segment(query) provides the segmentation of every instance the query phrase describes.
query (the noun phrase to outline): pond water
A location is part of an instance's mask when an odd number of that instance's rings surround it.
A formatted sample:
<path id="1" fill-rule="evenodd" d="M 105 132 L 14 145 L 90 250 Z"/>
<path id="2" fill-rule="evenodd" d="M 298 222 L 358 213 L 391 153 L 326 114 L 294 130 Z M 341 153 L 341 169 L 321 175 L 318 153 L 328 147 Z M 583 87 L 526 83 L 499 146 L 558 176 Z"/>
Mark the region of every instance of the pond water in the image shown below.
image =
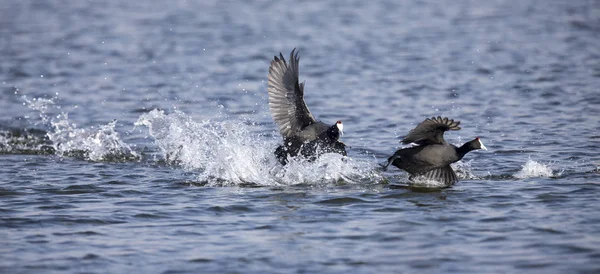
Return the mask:
<path id="1" fill-rule="evenodd" d="M 234 1 L 7 1 L 0 3 L 0 231 L 0 273 L 108 273 L 131 272 L 158 273 L 360 273 L 434 272 L 469 273 L 509 272 L 600 272 L 600 9 L 597 1 Z M 300 50 L 300 81 L 306 80 L 305 101 L 316 118 L 327 123 L 344 122 L 343 142 L 349 146 L 347 159 L 329 153 L 311 163 L 297 158 L 283 168 L 272 153 L 282 140 L 268 110 L 266 79 L 270 60 L 281 51 L 286 57 L 293 48 Z M 400 146 L 399 139 L 425 118 L 440 115 L 461 121 L 462 130 L 445 133 L 449 143 L 460 144 L 479 136 L 489 150 L 472 152 L 454 166 L 461 180 L 451 188 L 410 187 L 406 173 L 393 167 L 384 172 L 380 166 Z"/>

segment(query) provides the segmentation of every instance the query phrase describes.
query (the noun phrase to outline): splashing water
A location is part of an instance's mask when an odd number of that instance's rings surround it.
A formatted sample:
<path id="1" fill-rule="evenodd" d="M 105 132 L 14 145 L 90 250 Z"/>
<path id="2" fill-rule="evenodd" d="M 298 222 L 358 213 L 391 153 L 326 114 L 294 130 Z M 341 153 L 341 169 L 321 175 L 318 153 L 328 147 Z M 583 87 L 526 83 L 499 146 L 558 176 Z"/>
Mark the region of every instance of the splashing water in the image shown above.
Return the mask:
<path id="1" fill-rule="evenodd" d="M 60 109 L 60 107 L 55 105 L 55 99 L 34 98 L 30 100 L 23 96 L 23 99 L 29 108 L 37 111 L 42 123 L 52 129 L 46 133 L 57 155 L 62 156 L 73 156 L 82 158 L 93 161 L 121 161 L 138 160 L 141 158 L 130 146 L 120 139 L 119 133 L 115 131 L 116 119 L 104 125 L 97 126 L 97 128 L 81 129 L 69 121 L 67 113 L 63 112 L 55 117 L 48 115 L 48 111 L 52 109 Z"/>
<path id="2" fill-rule="evenodd" d="M 120 139 L 119 133 L 115 131 L 116 119 L 104 125 L 100 125 L 97 129 L 79 129 L 73 124 L 69 123 L 67 114 L 62 114 L 58 121 L 52 121 L 53 131 L 48 133 L 49 139 L 55 144 L 55 148 L 58 154 L 62 156 L 82 156 L 86 159 L 93 161 L 112 161 L 135 160 L 140 158 L 138 154 L 127 144 Z"/>
<path id="3" fill-rule="evenodd" d="M 198 122 L 193 121 L 189 116 L 179 111 L 168 114 L 161 110 L 154 110 L 148 113 L 141 115 L 135 125 L 148 127 L 150 136 L 155 137 L 155 142 L 167 162 L 178 165 L 189 171 L 199 172 L 198 180 L 209 185 L 226 185 L 251 184 L 275 186 L 282 185 L 307 184 L 328 184 L 340 182 L 353 183 L 365 181 L 372 182 L 381 177 L 374 172 L 373 163 L 348 159 L 336 154 L 325 154 L 314 161 L 310 162 L 300 158 L 291 159 L 287 166 L 281 166 L 274 156 L 273 152 L 278 144 L 279 140 L 253 133 L 247 125 L 240 121 L 217 121 L 205 120 Z"/>
<path id="4" fill-rule="evenodd" d="M 31 129 L 13 129 L 0 130 L 0 153 L 10 153 L 41 154 L 50 154 L 55 152 L 51 147 L 51 143 L 46 135 L 46 131 Z"/>
<path id="5" fill-rule="evenodd" d="M 459 161 L 451 165 L 457 176 L 459 180 L 468 179 L 466 180 L 471 180 L 480 179 L 480 177 L 479 177 L 472 172 L 472 164 L 473 160 L 468 160 L 470 161 Z"/>
<path id="6" fill-rule="evenodd" d="M 23 105 L 25 105 L 29 108 L 33 110 L 37 111 L 42 124 L 49 124 L 51 118 L 46 114 L 53 107 L 57 109 L 61 107 L 56 107 L 55 102 L 55 98 L 45 99 L 47 98 L 34 98 L 30 100 L 25 95 L 21 97 L 23 101 Z"/>
<path id="7" fill-rule="evenodd" d="M 516 178 L 522 179 L 526 178 L 539 177 L 550 177 L 554 176 L 553 172 L 551 168 L 541 163 L 529 159 L 523 166 L 521 170 L 513 175 Z"/>

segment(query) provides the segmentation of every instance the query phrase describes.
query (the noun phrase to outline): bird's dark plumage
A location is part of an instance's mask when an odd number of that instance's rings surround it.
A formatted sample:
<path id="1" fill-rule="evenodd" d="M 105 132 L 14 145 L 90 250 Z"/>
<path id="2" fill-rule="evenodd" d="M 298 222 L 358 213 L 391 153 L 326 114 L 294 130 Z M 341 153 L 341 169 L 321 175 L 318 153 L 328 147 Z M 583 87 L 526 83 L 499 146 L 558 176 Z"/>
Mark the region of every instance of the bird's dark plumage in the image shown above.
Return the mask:
<path id="1" fill-rule="evenodd" d="M 270 65 L 268 79 L 269 108 L 274 119 L 284 140 L 284 144 L 276 149 L 275 154 L 282 164 L 286 164 L 288 155 L 293 156 L 300 154 L 306 156 L 317 156 L 322 153 L 333 152 L 346 155 L 345 145 L 338 141 L 343 129 L 342 121 L 338 121 L 332 126 L 316 120 L 309 110 L 304 100 L 304 83 L 299 83 L 299 71 L 298 67 L 299 61 L 298 54 L 295 49 L 291 51 L 288 63 L 281 53 L 273 58 Z"/>
<path id="2" fill-rule="evenodd" d="M 447 144 L 443 137 L 444 132 L 450 130 L 458 130 L 462 129 L 459 127 L 460 121 L 455 121 L 446 117 L 442 118 L 438 116 L 427 119 L 421 123 L 416 127 L 410 131 L 408 135 L 403 138 L 402 143 L 405 144 L 415 143 L 420 145 L 435 144 Z"/>
<path id="3" fill-rule="evenodd" d="M 388 160 L 387 168 L 390 164 L 404 170 L 409 173 L 411 181 L 416 177 L 420 177 L 441 182 L 448 186 L 457 182 L 457 177 L 450 164 L 461 160 L 468 151 L 479 149 L 487 149 L 478 137 L 460 147 L 455 146 L 447 143 L 443 137 L 444 132 L 451 130 L 460 130 L 459 123 L 461 122 L 439 116 L 426 119 L 409 132 L 401 141 L 404 144 L 414 143 L 418 145 L 398 150 Z"/>

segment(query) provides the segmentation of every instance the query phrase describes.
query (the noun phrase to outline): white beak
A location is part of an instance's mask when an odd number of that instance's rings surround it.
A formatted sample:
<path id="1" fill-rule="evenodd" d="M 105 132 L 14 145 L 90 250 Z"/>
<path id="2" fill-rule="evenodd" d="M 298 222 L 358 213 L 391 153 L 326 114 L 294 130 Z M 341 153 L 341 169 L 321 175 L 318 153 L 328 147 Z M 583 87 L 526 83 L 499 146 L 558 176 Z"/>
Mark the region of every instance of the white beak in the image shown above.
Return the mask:
<path id="1" fill-rule="evenodd" d="M 478 140 L 480 144 L 481 148 L 482 149 L 487 151 L 488 150 L 479 138 Z"/>

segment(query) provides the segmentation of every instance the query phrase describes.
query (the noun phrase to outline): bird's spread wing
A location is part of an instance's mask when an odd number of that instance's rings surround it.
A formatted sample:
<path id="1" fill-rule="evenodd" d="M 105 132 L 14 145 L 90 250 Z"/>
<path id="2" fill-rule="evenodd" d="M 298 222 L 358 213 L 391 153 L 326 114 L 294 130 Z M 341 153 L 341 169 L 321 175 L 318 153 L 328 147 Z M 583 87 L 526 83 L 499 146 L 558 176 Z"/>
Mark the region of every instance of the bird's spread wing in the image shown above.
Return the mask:
<path id="1" fill-rule="evenodd" d="M 299 73 L 298 66 L 299 60 L 297 52 L 293 49 L 290 55 L 288 64 L 280 52 L 280 57 L 275 56 L 270 65 L 268 79 L 268 83 L 269 105 L 272 116 L 278 127 L 283 137 L 290 137 L 303 128 L 315 122 L 314 118 L 307 107 L 303 97 L 304 91 L 304 84 L 299 82 Z"/>
<path id="2" fill-rule="evenodd" d="M 429 118 L 422 122 L 416 127 L 409 132 L 408 135 L 403 138 L 401 142 L 405 144 L 414 143 L 421 145 L 432 144 L 447 144 L 443 137 L 444 132 L 450 130 L 459 130 L 460 121 L 455 121 L 446 117 L 443 118 L 439 116 L 435 117 Z"/>

